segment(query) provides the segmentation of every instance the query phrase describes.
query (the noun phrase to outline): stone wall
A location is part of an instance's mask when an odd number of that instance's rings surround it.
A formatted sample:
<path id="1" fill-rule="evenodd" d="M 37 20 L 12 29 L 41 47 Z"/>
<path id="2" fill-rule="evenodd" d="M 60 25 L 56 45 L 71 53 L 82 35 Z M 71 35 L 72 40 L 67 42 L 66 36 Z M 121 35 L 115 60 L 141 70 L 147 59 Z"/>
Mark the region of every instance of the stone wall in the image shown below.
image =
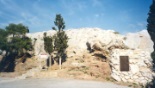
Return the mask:
<path id="1" fill-rule="evenodd" d="M 110 64 L 112 68 L 112 73 L 111 75 L 115 80 L 120 81 L 126 82 L 139 83 L 146 84 L 146 83 L 151 81 L 153 77 L 153 72 L 151 70 L 153 64 L 152 63 L 152 58 L 150 57 L 150 53 L 146 51 L 143 51 L 139 49 L 133 50 L 129 50 L 129 49 L 127 50 L 119 49 L 115 49 L 111 51 Z M 129 71 L 120 71 L 120 56 L 128 56 L 129 58 Z"/>

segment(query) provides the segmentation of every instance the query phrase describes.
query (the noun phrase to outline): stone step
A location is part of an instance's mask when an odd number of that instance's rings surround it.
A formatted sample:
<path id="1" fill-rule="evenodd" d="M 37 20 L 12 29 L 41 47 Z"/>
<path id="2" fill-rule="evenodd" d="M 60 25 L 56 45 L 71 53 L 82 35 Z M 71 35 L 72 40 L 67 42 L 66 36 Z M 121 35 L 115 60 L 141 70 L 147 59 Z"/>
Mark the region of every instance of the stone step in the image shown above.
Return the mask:
<path id="1" fill-rule="evenodd" d="M 34 78 L 49 78 L 58 77 L 58 72 L 56 71 L 48 71 L 44 72 L 38 72 L 34 74 Z"/>

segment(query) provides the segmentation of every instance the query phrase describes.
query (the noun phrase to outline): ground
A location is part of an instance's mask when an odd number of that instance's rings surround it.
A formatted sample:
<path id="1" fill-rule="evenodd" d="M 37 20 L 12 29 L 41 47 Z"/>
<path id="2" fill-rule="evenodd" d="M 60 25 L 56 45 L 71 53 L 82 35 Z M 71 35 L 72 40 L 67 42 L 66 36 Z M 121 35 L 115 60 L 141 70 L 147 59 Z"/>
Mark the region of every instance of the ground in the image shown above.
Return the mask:
<path id="1" fill-rule="evenodd" d="M 131 87 L 117 85 L 113 83 L 107 82 L 91 81 L 80 80 L 70 79 L 55 78 L 45 79 L 26 79 L 22 80 L 16 79 L 4 78 L 0 78 L 0 88 L 129 88 Z"/>
<path id="2" fill-rule="evenodd" d="M 62 66 L 63 69 L 59 70 L 58 67 L 59 69 L 58 65 L 54 65 L 50 68 L 46 70 L 46 69 L 39 72 L 36 72 L 34 76 L 27 75 L 26 78 L 27 79 L 15 79 L 14 77 L 20 76 L 20 74 L 32 69 L 37 67 L 38 66 L 39 66 L 37 61 L 35 58 L 27 59 L 25 63 L 23 63 L 19 62 L 16 66 L 15 68 L 15 72 L 9 73 L 6 72 L 0 73 L 1 78 L 0 79 L 0 88 L 43 88 L 86 88 L 128 88 L 132 86 L 132 87 L 137 88 L 142 88 L 140 87 L 134 87 L 134 85 L 132 84 L 117 83 L 110 77 L 110 73 L 111 71 L 108 63 L 104 61 L 101 61 L 96 58 L 93 59 L 93 56 L 85 54 L 85 56 L 80 57 L 76 57 L 68 59 Z M 124 85 L 125 86 L 120 86 L 120 85 Z"/>
<path id="3" fill-rule="evenodd" d="M 128 84 L 122 83 L 118 83 L 110 76 L 111 72 L 111 69 L 109 64 L 108 57 L 107 53 L 102 49 L 100 49 L 97 47 L 98 50 L 97 50 L 92 53 L 86 52 L 82 54 L 76 56 L 76 55 L 73 56 L 68 58 L 62 65 L 62 69 L 60 71 L 57 63 L 53 64 L 51 68 L 50 66 L 47 70 L 46 67 L 46 61 L 41 62 L 36 58 L 35 57 L 29 58 L 23 63 L 22 63 L 19 58 L 19 61 L 16 61 L 15 72 L 9 73 L 0 73 L 1 78 L 2 77 L 11 77 L 7 79 L 6 78 L 4 79 L 0 78 L 0 88 L 47 88 L 94 88 L 126 88 L 131 87 L 136 88 L 140 88 L 142 87 L 136 84 L 126 83 Z M 21 75 L 21 74 L 25 74 L 18 78 L 22 78 L 22 79 L 13 79 L 15 78 Z M 46 68 L 42 69 L 41 70 L 40 66 Z M 35 69 L 40 69 L 38 70 L 40 71 L 37 70 L 37 73 Z M 27 78 L 23 80 L 21 80 L 24 78 Z M 124 86 L 119 86 L 121 85 L 126 85 Z"/>

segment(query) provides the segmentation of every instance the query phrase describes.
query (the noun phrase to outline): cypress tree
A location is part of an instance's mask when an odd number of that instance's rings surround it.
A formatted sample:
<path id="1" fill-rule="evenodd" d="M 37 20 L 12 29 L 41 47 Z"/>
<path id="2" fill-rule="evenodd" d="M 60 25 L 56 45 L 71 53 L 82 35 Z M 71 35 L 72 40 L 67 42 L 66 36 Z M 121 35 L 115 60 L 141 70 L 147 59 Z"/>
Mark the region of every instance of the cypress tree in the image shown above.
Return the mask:
<path id="1" fill-rule="evenodd" d="M 150 5 L 150 10 L 148 14 L 149 16 L 147 20 L 148 23 L 147 28 L 149 35 L 150 33 L 151 38 L 155 44 L 155 0 L 153 0 L 153 2 L 151 6 Z M 155 45 L 154 48 L 155 50 Z"/>
<path id="2" fill-rule="evenodd" d="M 56 54 L 59 59 L 59 69 L 61 69 L 62 59 L 66 59 L 65 58 L 61 58 L 67 53 L 65 53 L 66 49 L 68 46 L 67 41 L 68 43 L 68 37 L 65 32 L 64 30 L 65 28 L 65 23 L 61 15 L 62 14 L 57 14 L 55 19 L 54 23 L 56 27 L 53 27 L 52 29 L 57 31 L 57 32 L 54 36 L 54 48 L 57 53 Z"/>
<path id="3" fill-rule="evenodd" d="M 51 54 L 53 51 L 53 41 L 52 37 L 47 36 L 45 31 L 44 36 L 44 50 L 50 55 L 49 62 L 49 68 L 51 65 Z"/>
<path id="4" fill-rule="evenodd" d="M 155 62 L 155 0 L 153 0 L 153 2 L 151 6 L 150 5 L 150 10 L 148 14 L 149 16 L 147 20 L 148 24 L 147 26 L 147 30 L 151 38 L 154 43 L 154 47 L 153 45 L 154 51 L 151 55 L 153 59 L 154 64 Z"/>

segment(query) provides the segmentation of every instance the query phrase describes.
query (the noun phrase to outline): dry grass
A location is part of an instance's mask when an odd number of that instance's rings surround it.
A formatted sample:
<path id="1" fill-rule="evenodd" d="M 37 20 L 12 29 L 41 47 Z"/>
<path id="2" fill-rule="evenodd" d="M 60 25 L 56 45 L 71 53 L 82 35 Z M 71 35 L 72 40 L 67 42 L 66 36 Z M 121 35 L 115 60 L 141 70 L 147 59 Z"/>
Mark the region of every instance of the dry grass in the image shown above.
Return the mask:
<path id="1" fill-rule="evenodd" d="M 68 61 L 63 64 L 63 67 L 65 67 L 65 71 L 67 72 L 61 72 L 65 75 L 60 75 L 65 77 L 66 75 L 69 78 L 81 79 L 88 80 L 106 80 L 106 78 L 109 78 L 110 79 L 111 70 L 108 62 L 104 62 L 99 59 L 97 59 L 98 57 L 97 58 L 94 56 L 88 53 L 84 53 L 83 57 L 79 56 L 81 57 L 76 56 L 72 58 L 68 59 Z M 74 63 L 78 63 L 78 65 L 76 66 L 72 65 L 73 61 Z"/>

